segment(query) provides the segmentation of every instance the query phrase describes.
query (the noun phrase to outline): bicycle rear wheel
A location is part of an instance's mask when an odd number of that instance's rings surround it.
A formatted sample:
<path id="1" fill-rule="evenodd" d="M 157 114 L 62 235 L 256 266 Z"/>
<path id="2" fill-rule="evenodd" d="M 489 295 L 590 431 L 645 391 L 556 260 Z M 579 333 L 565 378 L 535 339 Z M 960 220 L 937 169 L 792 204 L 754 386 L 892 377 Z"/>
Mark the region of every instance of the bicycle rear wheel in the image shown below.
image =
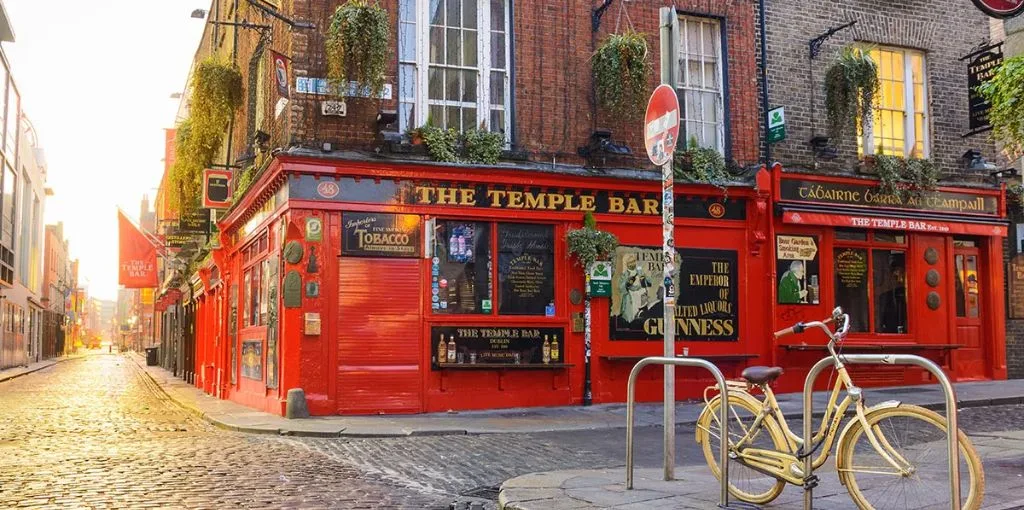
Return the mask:
<path id="1" fill-rule="evenodd" d="M 950 508 L 950 499 L 946 419 L 935 412 L 918 406 L 902 405 L 867 413 L 866 419 L 880 441 L 887 442 L 908 464 L 908 468 L 902 473 L 883 458 L 871 444 L 861 423 L 856 421 L 839 446 L 837 467 L 854 502 L 862 509 Z M 960 452 L 961 501 L 963 510 L 974 510 L 981 507 L 984 489 L 984 474 L 978 454 L 963 431 L 958 431 Z"/>
<path id="2" fill-rule="evenodd" d="M 743 501 L 756 504 L 765 504 L 777 498 L 784 488 L 785 482 L 751 468 L 730 456 L 728 472 L 730 494 Z M 697 422 L 697 441 L 701 444 L 707 464 L 715 477 L 721 479 L 721 470 L 719 466 L 720 442 L 720 407 L 722 399 L 719 395 L 710 401 Z M 760 410 L 755 404 L 737 395 L 729 395 L 729 453 L 735 451 L 735 444 L 740 441 L 751 427 Z M 774 419 L 769 416 L 764 420 L 760 429 L 754 433 L 752 441 L 745 443 L 745 447 L 779 451 L 785 451 L 786 446 L 779 427 Z"/>

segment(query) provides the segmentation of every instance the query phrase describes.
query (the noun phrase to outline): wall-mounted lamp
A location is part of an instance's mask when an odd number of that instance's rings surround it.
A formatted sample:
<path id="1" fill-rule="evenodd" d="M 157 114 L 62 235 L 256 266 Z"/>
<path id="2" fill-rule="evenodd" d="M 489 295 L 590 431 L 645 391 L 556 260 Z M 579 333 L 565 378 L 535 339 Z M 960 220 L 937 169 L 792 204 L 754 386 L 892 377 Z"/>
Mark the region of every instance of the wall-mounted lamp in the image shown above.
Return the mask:
<path id="1" fill-rule="evenodd" d="M 809 141 L 815 155 L 815 159 L 828 161 L 836 159 L 838 156 L 838 150 L 835 146 L 829 145 L 830 137 L 822 135 L 816 135 Z"/>
<path id="2" fill-rule="evenodd" d="M 965 169 L 969 171 L 986 171 L 991 172 L 997 169 L 996 165 L 987 161 L 982 155 L 980 150 L 971 148 L 967 150 L 960 158 L 964 161 Z"/>
<path id="3" fill-rule="evenodd" d="M 378 141 L 387 144 L 397 144 L 402 142 L 402 135 L 398 132 L 397 125 L 398 118 L 396 110 L 379 110 L 376 119 Z"/>
<path id="4" fill-rule="evenodd" d="M 194 9 L 191 13 L 191 18 L 198 19 L 203 19 L 205 18 L 207 14 L 207 10 L 199 8 L 200 9 Z"/>
<path id="5" fill-rule="evenodd" d="M 254 148 L 259 151 L 266 151 L 268 147 L 267 147 L 270 140 L 270 135 L 265 132 L 261 130 L 257 130 L 254 136 L 253 141 Z"/>
<path id="6" fill-rule="evenodd" d="M 584 158 L 589 158 L 600 153 L 608 155 L 629 155 L 633 153 L 630 148 L 624 144 L 615 142 L 611 140 L 612 132 L 609 130 L 595 130 L 590 136 L 587 146 L 577 148 L 578 155 Z"/>

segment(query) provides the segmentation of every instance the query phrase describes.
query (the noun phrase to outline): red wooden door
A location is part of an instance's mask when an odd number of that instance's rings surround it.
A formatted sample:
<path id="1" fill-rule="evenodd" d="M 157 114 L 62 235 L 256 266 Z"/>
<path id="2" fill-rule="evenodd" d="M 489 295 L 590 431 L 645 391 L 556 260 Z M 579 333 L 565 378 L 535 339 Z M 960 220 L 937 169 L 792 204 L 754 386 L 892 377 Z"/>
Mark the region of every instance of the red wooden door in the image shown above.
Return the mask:
<path id="1" fill-rule="evenodd" d="M 342 257 L 339 261 L 338 365 L 337 396 L 340 414 L 410 413 L 422 412 L 423 404 L 421 366 L 422 355 L 419 259 L 382 259 Z"/>
<path id="2" fill-rule="evenodd" d="M 983 319 L 986 312 L 982 305 L 983 286 L 987 281 L 984 277 L 979 250 L 975 247 L 956 247 L 954 253 L 954 265 L 957 342 L 962 347 L 954 354 L 958 379 L 981 379 L 987 376 L 982 338 Z"/>

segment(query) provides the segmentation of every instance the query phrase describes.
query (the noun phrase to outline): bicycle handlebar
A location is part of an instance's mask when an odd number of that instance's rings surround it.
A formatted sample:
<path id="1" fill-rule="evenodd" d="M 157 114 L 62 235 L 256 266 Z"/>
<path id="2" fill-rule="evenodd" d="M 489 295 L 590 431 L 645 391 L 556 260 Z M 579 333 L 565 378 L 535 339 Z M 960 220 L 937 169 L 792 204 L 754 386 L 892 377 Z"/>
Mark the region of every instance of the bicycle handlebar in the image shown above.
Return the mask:
<path id="1" fill-rule="evenodd" d="M 795 333 L 802 333 L 809 328 L 818 328 L 823 330 L 830 339 L 830 342 L 834 342 L 843 338 L 847 334 L 850 325 L 849 316 L 843 313 L 840 307 L 836 307 L 831 317 L 822 321 L 814 321 L 806 323 L 800 322 L 792 326 L 773 333 L 776 339 Z M 839 322 L 840 328 L 832 332 L 827 325 Z"/>

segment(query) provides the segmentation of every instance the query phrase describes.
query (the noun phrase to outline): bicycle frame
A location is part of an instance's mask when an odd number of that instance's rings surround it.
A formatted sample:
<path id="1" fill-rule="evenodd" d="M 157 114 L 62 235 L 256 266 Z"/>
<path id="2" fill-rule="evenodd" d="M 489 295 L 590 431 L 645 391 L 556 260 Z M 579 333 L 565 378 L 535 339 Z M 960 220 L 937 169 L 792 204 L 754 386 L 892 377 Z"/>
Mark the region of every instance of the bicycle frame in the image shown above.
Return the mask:
<path id="1" fill-rule="evenodd" d="M 729 393 L 760 403 L 760 409 L 749 429 L 743 431 L 744 435 L 730 447 L 733 457 L 751 468 L 795 485 L 804 485 L 812 481 L 813 470 L 820 468 L 828 458 L 837 438 L 839 427 L 851 406 L 855 409 L 855 419 L 859 420 L 864 428 L 866 437 L 877 453 L 902 475 L 909 474 L 909 462 L 892 447 L 881 432 L 867 422 L 865 405 L 860 388 L 854 385 L 845 366 L 834 350 L 834 344 L 845 336 L 849 323 L 848 318 L 837 308 L 831 320 L 842 321 L 842 327 L 834 333 L 822 322 L 815 322 L 799 325 L 800 330 L 810 327 L 821 328 L 830 338 L 827 348 L 833 360 L 838 377 L 832 389 L 825 413 L 817 431 L 813 436 L 811 445 L 804 445 L 804 440 L 790 429 L 771 389 L 766 385 L 758 385 L 766 397 L 760 401 L 749 392 L 750 385 L 746 384 L 741 388 L 731 387 Z M 768 416 L 773 418 L 783 433 L 787 444 L 788 452 L 747 447 L 761 431 Z M 819 446 L 822 450 L 811 460 L 812 473 L 805 473 L 803 458 L 814 453 Z M 845 390 L 847 394 L 840 402 L 839 396 Z"/>

